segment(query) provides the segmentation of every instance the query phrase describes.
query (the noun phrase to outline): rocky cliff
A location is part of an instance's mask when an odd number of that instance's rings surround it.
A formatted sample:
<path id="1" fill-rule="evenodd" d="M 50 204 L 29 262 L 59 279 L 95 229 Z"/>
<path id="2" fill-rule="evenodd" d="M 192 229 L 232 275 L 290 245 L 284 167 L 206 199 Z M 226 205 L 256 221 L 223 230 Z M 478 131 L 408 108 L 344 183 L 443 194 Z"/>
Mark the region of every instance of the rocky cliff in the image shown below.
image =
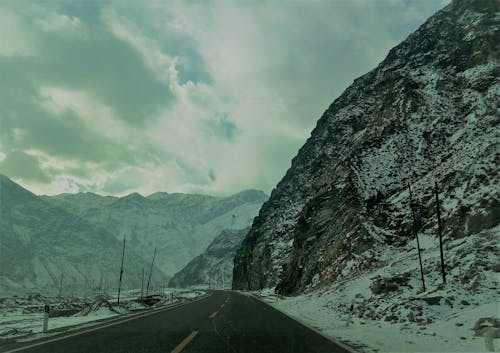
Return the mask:
<path id="1" fill-rule="evenodd" d="M 478 237 L 477 242 L 481 244 L 481 234 L 498 237 L 499 206 L 498 161 L 500 82 L 499 48 L 500 28 L 499 2 L 495 0 L 455 0 L 431 17 L 415 32 L 388 53 L 387 57 L 373 70 L 358 79 L 330 106 L 319 120 L 310 137 L 293 160 L 291 166 L 260 211 L 235 258 L 233 287 L 237 289 L 256 289 L 274 287 L 281 293 L 295 293 L 327 285 L 369 269 L 386 265 L 377 254 L 389 248 L 405 248 L 414 241 L 409 189 L 411 185 L 419 234 L 436 237 L 436 226 L 434 184 L 438 184 L 445 243 L 464 237 Z M 432 271 L 438 271 L 439 266 L 432 264 Z"/>

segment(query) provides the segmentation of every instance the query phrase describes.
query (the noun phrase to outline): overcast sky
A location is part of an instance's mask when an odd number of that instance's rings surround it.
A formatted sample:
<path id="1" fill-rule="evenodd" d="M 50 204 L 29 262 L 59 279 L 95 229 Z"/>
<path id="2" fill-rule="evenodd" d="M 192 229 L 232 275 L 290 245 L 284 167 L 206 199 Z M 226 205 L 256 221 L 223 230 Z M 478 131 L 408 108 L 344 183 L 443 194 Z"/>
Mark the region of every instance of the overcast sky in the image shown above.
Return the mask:
<path id="1" fill-rule="evenodd" d="M 38 194 L 86 191 L 122 195 L 137 191 L 145 195 L 156 191 L 201 193 L 225 195 L 249 188 L 257 188 L 269 193 L 289 167 L 291 161 L 310 134 L 320 116 L 353 80 L 376 66 L 390 49 L 405 38 L 437 10 L 450 1 L 443 0 L 219 1 L 107 1 L 103 0 L 31 1 L 0 1 L 0 172 Z"/>

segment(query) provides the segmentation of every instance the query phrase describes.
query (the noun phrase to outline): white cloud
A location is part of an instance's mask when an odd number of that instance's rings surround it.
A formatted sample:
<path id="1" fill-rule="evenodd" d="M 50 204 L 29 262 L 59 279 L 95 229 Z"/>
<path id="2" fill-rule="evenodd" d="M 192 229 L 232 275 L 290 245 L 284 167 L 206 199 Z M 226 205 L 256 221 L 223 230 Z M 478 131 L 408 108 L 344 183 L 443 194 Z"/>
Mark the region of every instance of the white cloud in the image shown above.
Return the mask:
<path id="1" fill-rule="evenodd" d="M 25 24 L 21 16 L 20 16 L 15 12 L 9 9 L 4 9 L 0 8 L 0 55 L 7 56 L 31 56 L 35 54 L 36 50 L 35 36 L 28 31 L 25 30 Z"/>
<path id="2" fill-rule="evenodd" d="M 51 13 L 46 13 L 44 17 L 35 19 L 35 24 L 44 32 L 56 32 L 65 35 L 77 36 L 83 38 L 87 36 L 87 28 L 78 17 L 71 17 L 67 15 L 63 14 Z"/>
<path id="3" fill-rule="evenodd" d="M 309 135 L 321 114 L 354 78 L 366 72 L 383 59 L 389 49 L 403 39 L 439 5 L 429 0 L 388 0 L 384 1 L 352 0 L 353 1 L 235 2 L 224 1 L 174 2 L 151 1 L 136 7 L 133 3 L 110 2 L 99 13 L 101 24 L 117 38 L 131 46 L 140 56 L 144 64 L 157 79 L 168 83 L 170 92 L 175 98 L 148 117 L 148 124 L 135 130 L 119 120 L 113 107 L 103 104 L 95 93 L 60 82 L 55 83 L 37 82 L 42 106 L 55 119 L 63 119 L 68 111 L 75 113 L 88 128 L 112 141 L 123 143 L 129 151 L 140 156 L 134 165 L 118 164 L 112 171 L 100 164 L 80 162 L 78 166 L 69 159 L 56 158 L 40 151 L 36 152 L 43 167 L 57 175 L 52 184 L 33 186 L 37 192 L 53 193 L 85 189 L 99 191 L 116 189 L 121 194 L 136 191 L 147 194 L 158 190 L 226 194 L 253 187 L 269 192 L 289 167 L 291 159 Z M 0 10 L 0 55 L 34 55 L 36 34 L 26 30 L 22 18 L 16 14 Z M 47 36 L 90 31 L 83 17 L 51 11 L 37 11 L 34 22 Z M 79 167 L 92 170 L 91 176 L 77 177 L 70 171 Z M 237 133 L 226 137 L 221 121 L 230 124 Z M 87 40 L 97 39 L 103 27 L 97 25 Z M 197 73 L 204 70 L 211 79 L 197 80 Z M 210 130 L 219 126 L 223 129 L 218 134 Z M 190 64 L 200 64 L 200 68 L 184 67 Z M 191 68 L 194 73 L 179 77 Z M 66 53 L 49 53 L 63 58 Z M 135 85 L 123 79 L 123 84 Z"/>
<path id="4" fill-rule="evenodd" d="M 166 6 L 155 4 L 154 10 L 160 18 L 174 19 L 164 25 L 166 33 L 173 29 L 184 34 L 194 41 L 214 81 L 210 84 L 188 82 L 179 84 L 175 59 L 169 65 L 170 88 L 176 97 L 176 103 L 163 112 L 158 124 L 147 132 L 155 146 L 176 156 L 183 168 L 199 176 L 186 183 L 189 178 L 177 169 L 169 171 L 169 186 L 179 191 L 193 191 L 213 193 L 228 193 L 251 187 L 261 188 L 268 192 L 284 174 L 292 158 L 305 141 L 320 115 L 340 92 L 347 87 L 348 81 L 374 67 L 401 38 L 395 38 L 391 31 L 396 26 L 419 19 L 423 22 L 426 16 L 414 8 L 407 8 L 396 2 L 390 5 L 398 11 L 389 19 L 371 2 L 358 0 L 353 2 L 284 4 L 280 3 L 260 3 L 206 2 L 191 4 L 177 3 Z M 205 135 L 202 127 L 204 122 L 219 113 L 226 113 L 241 132 L 234 140 L 230 141 Z M 213 171 L 214 181 L 209 177 Z"/>
<path id="5" fill-rule="evenodd" d="M 63 112 L 70 111 L 76 113 L 86 124 L 86 125 L 97 133 L 115 140 L 125 140 L 130 137 L 123 123 L 113 118 L 113 113 L 111 108 L 100 103 L 85 92 L 66 89 L 58 87 L 41 86 L 40 89 L 40 94 L 43 99 L 42 106 L 56 117 L 60 116 Z"/>
<path id="6" fill-rule="evenodd" d="M 146 37 L 137 26 L 126 18 L 118 15 L 118 14 L 113 8 L 109 7 L 102 12 L 102 20 L 109 25 L 115 36 L 132 46 L 142 57 L 146 66 L 160 79 L 165 80 L 168 78 L 168 71 L 173 59 L 163 52 L 157 44 L 154 39 Z"/>

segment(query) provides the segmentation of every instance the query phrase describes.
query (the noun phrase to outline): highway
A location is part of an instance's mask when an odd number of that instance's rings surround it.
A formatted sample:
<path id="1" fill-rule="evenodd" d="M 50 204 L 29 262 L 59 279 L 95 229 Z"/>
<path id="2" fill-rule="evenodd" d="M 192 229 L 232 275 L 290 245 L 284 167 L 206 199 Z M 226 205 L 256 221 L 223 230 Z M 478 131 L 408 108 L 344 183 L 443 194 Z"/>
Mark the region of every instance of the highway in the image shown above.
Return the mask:
<path id="1" fill-rule="evenodd" d="M 185 304 L 108 321 L 96 325 L 25 343 L 16 343 L 0 347 L 0 352 L 61 353 L 182 353 L 254 353 L 258 352 L 269 353 L 345 353 L 353 351 L 339 345 L 292 319 L 266 304 L 252 297 L 229 291 L 214 291 L 205 297 Z"/>

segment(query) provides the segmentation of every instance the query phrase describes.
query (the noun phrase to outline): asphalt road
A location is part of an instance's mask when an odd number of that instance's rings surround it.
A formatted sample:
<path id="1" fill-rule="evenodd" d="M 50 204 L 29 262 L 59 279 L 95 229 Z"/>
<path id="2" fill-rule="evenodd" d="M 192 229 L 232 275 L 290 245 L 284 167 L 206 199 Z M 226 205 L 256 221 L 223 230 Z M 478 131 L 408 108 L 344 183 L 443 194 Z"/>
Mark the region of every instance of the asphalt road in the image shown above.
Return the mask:
<path id="1" fill-rule="evenodd" d="M 215 291 L 206 298 L 180 306 L 143 314 L 103 323 L 96 326 L 66 333 L 27 343 L 0 347 L 0 352 L 61 353 L 170 353 L 254 353 L 258 352 L 267 353 L 345 353 L 349 351 L 284 315 L 278 311 L 254 298 L 229 291 Z"/>

